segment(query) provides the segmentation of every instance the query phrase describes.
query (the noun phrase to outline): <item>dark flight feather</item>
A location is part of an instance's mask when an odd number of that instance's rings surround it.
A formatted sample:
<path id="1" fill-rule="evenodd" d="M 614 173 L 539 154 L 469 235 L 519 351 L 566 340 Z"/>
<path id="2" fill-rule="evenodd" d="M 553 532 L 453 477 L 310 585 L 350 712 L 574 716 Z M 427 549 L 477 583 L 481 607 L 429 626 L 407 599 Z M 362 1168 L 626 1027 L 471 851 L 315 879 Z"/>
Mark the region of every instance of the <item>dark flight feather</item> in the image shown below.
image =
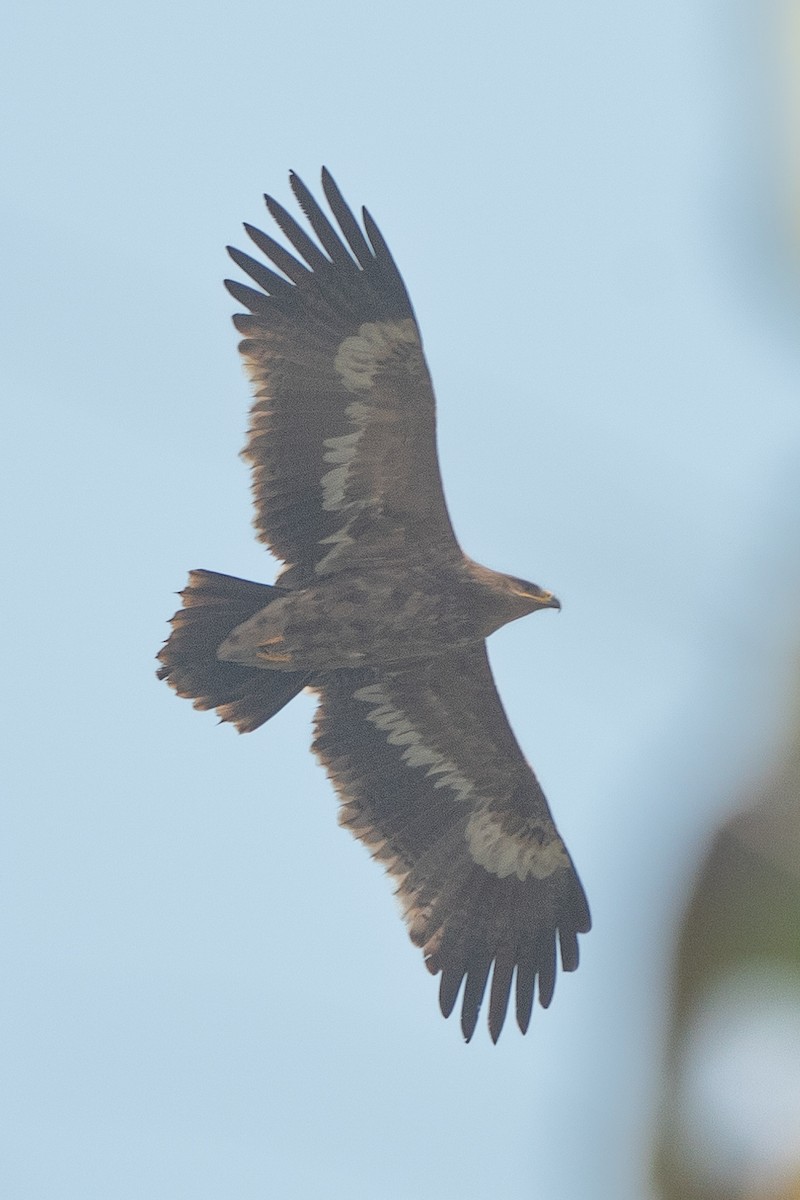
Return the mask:
<path id="1" fill-rule="evenodd" d="M 284 295 L 291 290 L 291 284 L 280 276 L 247 254 L 229 245 L 227 251 L 232 260 L 256 283 L 268 294 L 274 296 Z"/>
<path id="2" fill-rule="evenodd" d="M 373 264 L 374 256 L 350 208 L 344 200 L 338 187 L 327 169 L 323 167 L 322 174 L 322 183 L 326 198 L 347 242 L 355 257 L 362 269 L 366 269 Z"/>
<path id="3" fill-rule="evenodd" d="M 302 264 L 277 241 L 256 227 L 245 223 L 244 228 L 248 235 L 254 243 L 273 264 L 296 285 L 303 285 L 311 273 L 310 269 Z"/>
<path id="4" fill-rule="evenodd" d="M 329 261 L 318 247 L 297 222 L 276 200 L 269 195 L 265 195 L 264 199 L 269 212 L 296 250 L 314 271 L 324 270 L 331 265 Z"/>
<path id="5" fill-rule="evenodd" d="M 321 208 L 307 187 L 293 171 L 290 175 L 290 182 L 295 195 L 304 213 L 321 243 L 323 248 L 336 266 L 348 270 L 355 270 L 355 264 Z"/>

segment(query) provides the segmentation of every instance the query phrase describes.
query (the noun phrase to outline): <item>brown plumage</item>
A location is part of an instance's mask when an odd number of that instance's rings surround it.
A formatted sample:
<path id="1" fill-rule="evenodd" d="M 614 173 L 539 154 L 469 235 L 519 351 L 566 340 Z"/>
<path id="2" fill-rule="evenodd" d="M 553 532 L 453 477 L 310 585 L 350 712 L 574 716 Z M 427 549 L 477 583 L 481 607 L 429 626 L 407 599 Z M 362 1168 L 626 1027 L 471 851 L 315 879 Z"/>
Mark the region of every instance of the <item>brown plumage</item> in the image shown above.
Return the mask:
<path id="1" fill-rule="evenodd" d="M 319 695 L 314 748 L 342 800 L 340 819 L 390 871 L 410 932 L 433 973 L 441 973 L 440 1006 L 449 1016 L 462 985 L 461 1025 L 467 1041 L 473 1033 L 490 973 L 489 1026 L 493 1041 L 499 1037 L 516 977 L 516 1017 L 523 1032 L 528 1028 L 537 977 L 540 1004 L 549 1005 L 555 981 L 557 944 L 564 971 L 578 966 L 577 936 L 591 927 L 586 898 L 540 787 L 518 746 L 494 686 L 484 640 L 499 626 L 537 609 L 560 606 L 554 596 L 530 582 L 490 571 L 463 555 L 453 532 L 443 494 L 436 451 L 434 395 L 411 303 L 385 242 L 365 209 L 361 228 L 326 170 L 321 182 L 338 230 L 295 174 L 290 183 L 317 241 L 269 196 L 266 206 L 295 252 L 248 225 L 248 235 L 277 271 L 234 249 L 229 254 L 260 289 L 227 280 L 228 289 L 250 312 L 234 317 L 255 395 L 245 455 L 252 465 L 257 534 L 285 564 L 275 587 L 193 570 L 161 659 L 160 677 L 200 708 L 212 708 L 244 733 L 265 722 L 306 685 Z"/>

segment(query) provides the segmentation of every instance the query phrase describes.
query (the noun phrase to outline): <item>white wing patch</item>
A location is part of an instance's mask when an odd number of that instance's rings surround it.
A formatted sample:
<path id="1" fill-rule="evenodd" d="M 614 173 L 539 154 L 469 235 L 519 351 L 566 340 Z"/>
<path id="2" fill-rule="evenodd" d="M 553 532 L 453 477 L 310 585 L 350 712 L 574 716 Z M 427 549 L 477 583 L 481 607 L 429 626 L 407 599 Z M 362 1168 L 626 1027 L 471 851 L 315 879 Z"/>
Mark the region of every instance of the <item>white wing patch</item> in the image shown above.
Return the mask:
<path id="1" fill-rule="evenodd" d="M 412 724 L 404 713 L 394 707 L 380 684 L 371 684 L 354 691 L 354 698 L 373 707 L 367 714 L 367 720 L 385 734 L 390 744 L 405 747 L 401 755 L 402 761 L 412 768 L 426 768 L 426 777 L 440 776 L 433 785 L 437 788 L 449 787 L 460 801 L 468 799 L 474 793 L 474 784 L 463 775 L 454 764 L 443 755 L 424 743 L 422 735 Z"/>
<path id="2" fill-rule="evenodd" d="M 349 433 L 324 439 L 323 460 L 332 466 L 321 478 L 322 508 L 329 512 L 347 512 L 348 516 L 341 528 L 319 543 L 331 547 L 315 565 L 315 573 L 322 576 L 335 568 L 338 559 L 354 543 L 349 531 L 355 516 L 371 502 L 366 498 L 348 499 L 348 483 L 361 441 L 374 410 L 361 399 L 354 399 L 344 411 L 352 426 Z M 335 369 L 345 389 L 355 395 L 369 393 L 381 367 L 398 353 L 406 352 L 413 345 L 421 358 L 421 347 L 414 322 L 410 319 L 395 322 L 367 323 L 361 325 L 357 334 L 344 339 L 340 345 L 335 360 Z"/>
<path id="3" fill-rule="evenodd" d="M 324 575 L 335 566 L 336 560 L 354 541 L 349 532 L 352 523 L 358 512 L 369 504 L 367 499 L 347 501 L 347 487 L 351 466 L 355 458 L 368 421 L 369 408 L 360 401 L 353 401 L 345 408 L 346 415 L 354 427 L 350 433 L 325 439 L 323 456 L 324 462 L 332 464 L 332 469 L 321 476 L 322 506 L 325 511 L 348 511 L 350 515 L 341 528 L 328 537 L 321 540 L 320 545 L 330 545 L 331 549 L 315 565 L 315 574 Z"/>
<path id="4" fill-rule="evenodd" d="M 359 401 L 352 401 L 344 412 L 354 427 L 352 431 L 344 435 L 325 439 L 323 457 L 324 461 L 333 465 L 331 470 L 325 473 L 321 479 L 323 498 L 322 507 L 327 511 L 341 511 L 347 508 L 362 507 L 365 501 L 348 502 L 346 497 L 347 483 L 351 465 L 355 458 L 368 421 L 370 411 L 368 406 Z"/>
<path id="5" fill-rule="evenodd" d="M 335 566 L 337 558 L 346 551 L 348 547 L 353 545 L 355 540 L 349 533 L 352 522 L 352 518 L 333 534 L 320 540 L 319 544 L 332 546 L 330 550 L 315 564 L 315 574 L 324 575 Z"/>
<path id="6" fill-rule="evenodd" d="M 510 834 L 504 830 L 500 819 L 484 808 L 473 813 L 467 824 L 466 836 L 471 856 L 476 863 L 501 879 L 514 874 L 522 881 L 531 875 L 538 879 L 546 878 L 558 870 L 569 865 L 567 854 L 559 836 L 540 821 L 532 821 L 518 833 Z"/>
<path id="7" fill-rule="evenodd" d="M 327 511 L 339 511 L 345 506 L 345 493 L 350 464 L 355 456 L 364 429 L 363 425 L 347 435 L 325 439 L 324 462 L 338 465 L 321 477 L 323 495 L 322 508 Z"/>
<path id="8" fill-rule="evenodd" d="M 362 393 L 369 392 L 380 369 L 397 351 L 412 345 L 421 346 L 414 322 L 409 317 L 401 321 L 362 324 L 357 334 L 344 339 L 339 347 L 335 361 L 335 368 L 345 388 L 352 393 Z"/>

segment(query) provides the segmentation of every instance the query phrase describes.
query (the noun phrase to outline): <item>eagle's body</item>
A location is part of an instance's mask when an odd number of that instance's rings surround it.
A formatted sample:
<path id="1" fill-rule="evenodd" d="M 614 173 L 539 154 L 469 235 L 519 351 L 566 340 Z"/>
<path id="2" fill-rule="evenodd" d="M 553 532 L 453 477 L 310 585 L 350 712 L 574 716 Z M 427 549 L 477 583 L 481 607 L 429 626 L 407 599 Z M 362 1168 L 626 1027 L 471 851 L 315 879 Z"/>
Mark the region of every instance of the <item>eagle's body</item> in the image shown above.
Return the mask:
<path id="1" fill-rule="evenodd" d="M 462 1030 L 470 1039 L 493 964 L 488 1025 L 495 1041 L 503 1024 L 515 974 L 517 1022 L 526 1031 L 537 977 L 541 1005 L 549 1004 L 555 980 L 557 940 L 564 970 L 578 966 L 577 934 L 591 927 L 585 896 L 536 778 L 520 752 L 494 687 L 484 640 L 501 625 L 559 601 L 537 585 L 481 567 L 462 553 L 447 515 L 436 454 L 434 397 L 413 309 L 385 242 L 366 210 L 361 228 L 326 171 L 322 182 L 338 231 L 296 175 L 291 185 L 319 241 L 314 242 L 282 207 L 267 197 L 267 207 L 300 258 L 258 229 L 245 228 L 279 273 L 234 249 L 229 253 L 262 290 L 228 281 L 229 291 L 250 310 L 234 318 L 256 394 L 246 454 L 252 465 L 258 535 L 286 562 L 276 587 L 193 570 L 158 672 L 180 693 L 246 732 L 259 726 L 306 686 L 320 696 L 314 746 L 343 802 L 340 819 L 392 873 L 412 938 L 423 949 L 429 970 L 441 973 L 440 1004 L 449 1016 L 463 981 Z"/>
<path id="2" fill-rule="evenodd" d="M 430 659 L 477 645 L 503 624 L 546 606 L 559 606 L 552 595 L 484 568 L 465 559 L 452 565 L 420 562 L 372 568 L 362 572 L 351 569 L 326 578 L 318 584 L 288 592 L 237 626 L 217 649 L 218 658 L 229 663 L 282 670 L 326 671 L 357 666 L 390 666 Z"/>

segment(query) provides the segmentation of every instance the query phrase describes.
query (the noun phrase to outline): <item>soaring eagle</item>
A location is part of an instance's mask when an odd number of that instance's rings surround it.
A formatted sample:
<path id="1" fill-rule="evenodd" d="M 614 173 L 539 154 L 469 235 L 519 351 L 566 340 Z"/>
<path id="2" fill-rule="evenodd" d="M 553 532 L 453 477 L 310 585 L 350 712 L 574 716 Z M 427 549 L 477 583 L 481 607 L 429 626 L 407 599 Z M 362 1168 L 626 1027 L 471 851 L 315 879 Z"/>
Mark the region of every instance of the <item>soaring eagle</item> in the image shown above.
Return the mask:
<path id="1" fill-rule="evenodd" d="M 252 467 L 257 535 L 285 564 L 274 587 L 198 569 L 191 572 L 160 659 L 159 676 L 200 709 L 212 709 L 242 732 L 255 730 L 306 687 L 318 695 L 314 748 L 341 800 L 340 820 L 391 874 L 409 931 L 432 973 L 441 973 L 440 1007 L 449 1017 L 463 983 L 461 1026 L 466 1041 L 473 1035 L 492 966 L 488 1027 L 495 1042 L 504 1023 L 515 973 L 516 1020 L 523 1033 L 528 1029 L 537 977 L 539 1003 L 547 1008 L 553 995 L 558 941 L 564 971 L 578 967 L 578 940 L 591 926 L 585 894 L 535 775 L 521 753 L 497 693 L 487 656 L 486 638 L 502 625 L 540 609 L 561 607 L 554 595 L 535 584 L 482 567 L 462 552 L 450 523 L 437 462 L 434 395 L 411 302 L 386 243 L 366 208 L 360 225 L 326 169 L 321 183 L 337 228 L 294 173 L 290 185 L 317 241 L 272 197 L 265 197 L 268 211 L 296 253 L 249 224 L 244 229 L 272 267 L 230 247 L 230 256 L 258 287 L 226 280 L 230 294 L 249 311 L 233 317 L 255 394 L 245 455 Z"/>

